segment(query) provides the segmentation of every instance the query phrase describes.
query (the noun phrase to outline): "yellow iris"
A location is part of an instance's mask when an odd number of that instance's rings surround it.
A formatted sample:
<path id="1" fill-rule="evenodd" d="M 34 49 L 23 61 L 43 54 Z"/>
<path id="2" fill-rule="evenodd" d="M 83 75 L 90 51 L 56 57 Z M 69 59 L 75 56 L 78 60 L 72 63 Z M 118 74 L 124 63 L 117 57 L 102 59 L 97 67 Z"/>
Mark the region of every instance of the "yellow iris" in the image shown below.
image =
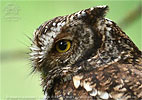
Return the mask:
<path id="1" fill-rule="evenodd" d="M 71 41 L 67 40 L 61 40 L 57 42 L 56 45 L 56 50 L 61 53 L 65 52 L 69 50 L 71 46 Z"/>

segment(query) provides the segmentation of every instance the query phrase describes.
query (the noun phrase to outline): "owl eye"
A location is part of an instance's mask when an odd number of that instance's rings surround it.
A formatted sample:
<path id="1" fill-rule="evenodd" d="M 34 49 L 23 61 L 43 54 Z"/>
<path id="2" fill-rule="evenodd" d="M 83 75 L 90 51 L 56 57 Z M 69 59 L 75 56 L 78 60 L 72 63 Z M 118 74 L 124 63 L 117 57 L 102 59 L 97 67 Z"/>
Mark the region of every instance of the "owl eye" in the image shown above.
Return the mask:
<path id="1" fill-rule="evenodd" d="M 55 46 L 56 46 L 56 50 L 61 53 L 65 52 L 69 50 L 71 46 L 71 41 L 67 40 L 61 40 L 57 42 Z"/>

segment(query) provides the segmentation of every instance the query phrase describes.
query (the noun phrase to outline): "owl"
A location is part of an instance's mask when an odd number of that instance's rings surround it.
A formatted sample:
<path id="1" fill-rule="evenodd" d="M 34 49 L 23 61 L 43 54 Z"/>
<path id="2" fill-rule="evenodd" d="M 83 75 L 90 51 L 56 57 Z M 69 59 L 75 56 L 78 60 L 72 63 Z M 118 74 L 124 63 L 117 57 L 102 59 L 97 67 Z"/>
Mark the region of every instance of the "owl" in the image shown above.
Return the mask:
<path id="1" fill-rule="evenodd" d="M 50 20 L 44 23 L 35 31 L 32 43 L 30 49 L 30 56 L 34 72 L 39 72 L 41 76 L 41 84 L 43 88 L 44 96 L 45 94 L 44 100 L 142 100 L 142 53 L 132 41 L 121 29 L 117 24 L 109 19 L 105 18 L 105 15 L 108 10 L 108 6 L 98 6 L 83 10 L 69 15 L 64 16 L 60 16 Z"/>

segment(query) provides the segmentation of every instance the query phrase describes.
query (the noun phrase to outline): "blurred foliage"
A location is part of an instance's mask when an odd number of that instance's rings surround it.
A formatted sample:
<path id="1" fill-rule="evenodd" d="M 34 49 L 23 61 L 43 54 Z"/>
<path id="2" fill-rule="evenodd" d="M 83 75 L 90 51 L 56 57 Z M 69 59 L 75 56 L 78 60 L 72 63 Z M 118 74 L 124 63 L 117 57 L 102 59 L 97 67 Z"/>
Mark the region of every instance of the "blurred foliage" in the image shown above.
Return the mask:
<path id="1" fill-rule="evenodd" d="M 26 37 L 28 36 L 32 38 L 32 34 L 35 29 L 39 27 L 43 22 L 53 18 L 57 16 L 60 16 L 70 14 L 80 10 L 99 5 L 108 5 L 110 9 L 106 17 L 118 23 L 127 34 L 141 50 L 142 48 L 142 43 L 141 38 L 142 40 L 141 23 L 141 2 L 138 0 L 128 0 L 124 1 L 120 0 L 115 1 L 113 0 L 97 0 L 99 1 L 93 0 L 82 0 L 84 1 L 78 0 L 70 0 L 58 1 L 53 0 L 41 1 L 26 0 L 18 1 L 12 0 L 6 1 L 8 0 L 2 0 L 4 1 L 0 1 L 1 6 L 0 13 L 1 20 L 0 27 L 0 35 L 1 39 L 0 43 L 1 47 L 1 59 L 0 78 L 1 82 L 0 83 L 1 85 L 0 89 L 1 91 L 0 96 L 2 100 L 11 100 L 8 98 L 35 98 L 32 100 L 40 100 L 39 98 L 43 96 L 42 89 L 40 85 L 40 81 L 39 74 L 34 74 L 30 75 L 31 70 L 31 66 L 28 56 L 29 48 L 31 41 Z"/>

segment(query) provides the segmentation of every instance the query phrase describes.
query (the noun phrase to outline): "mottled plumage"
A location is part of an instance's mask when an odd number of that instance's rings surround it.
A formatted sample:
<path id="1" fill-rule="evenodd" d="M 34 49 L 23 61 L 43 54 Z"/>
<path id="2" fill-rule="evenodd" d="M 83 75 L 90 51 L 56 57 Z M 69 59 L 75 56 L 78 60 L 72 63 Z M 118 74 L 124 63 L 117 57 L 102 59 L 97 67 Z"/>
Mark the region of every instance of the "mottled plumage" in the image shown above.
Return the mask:
<path id="1" fill-rule="evenodd" d="M 142 100 L 142 53 L 131 40 L 116 24 L 116 23 L 106 18 L 104 18 L 107 10 L 108 10 L 108 6 L 99 6 L 87 9 L 66 16 L 60 16 L 48 21 L 43 24 L 36 30 L 31 48 L 31 54 L 30 52 L 33 67 L 35 71 L 40 71 L 41 75 L 43 89 L 45 96 L 45 100 L 50 99 L 57 99 L 64 100 L 62 99 L 91 100 Z"/>

